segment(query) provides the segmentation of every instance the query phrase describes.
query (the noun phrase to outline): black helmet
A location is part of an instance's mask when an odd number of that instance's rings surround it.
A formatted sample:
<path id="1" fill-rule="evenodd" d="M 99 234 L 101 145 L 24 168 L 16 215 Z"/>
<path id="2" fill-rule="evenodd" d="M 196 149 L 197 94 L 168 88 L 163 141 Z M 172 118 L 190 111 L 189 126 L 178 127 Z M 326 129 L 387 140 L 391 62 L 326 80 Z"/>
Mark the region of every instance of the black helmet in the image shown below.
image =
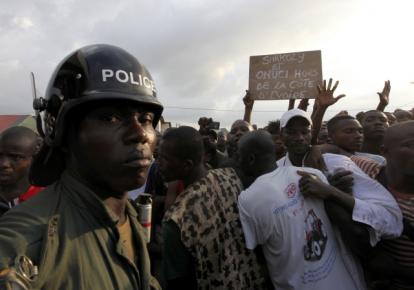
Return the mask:
<path id="1" fill-rule="evenodd" d="M 33 104 L 37 117 L 38 131 L 44 138 L 44 147 L 33 162 L 30 177 L 33 184 L 46 185 L 56 180 L 61 172 L 55 167 L 64 166 L 54 152 L 59 151 L 55 148 L 60 146 L 67 126 L 68 113 L 74 108 L 93 101 L 106 100 L 127 100 L 143 104 L 151 108 L 155 115 L 153 123 L 154 128 L 160 119 L 163 107 L 156 97 L 157 93 L 151 76 L 145 67 L 133 56 L 121 48 L 103 44 L 98 44 L 84 47 L 77 50 L 64 59 L 56 68 L 51 78 L 44 98 L 35 99 Z M 43 119 L 38 113 L 43 111 Z M 58 171 L 58 175 L 54 173 Z"/>

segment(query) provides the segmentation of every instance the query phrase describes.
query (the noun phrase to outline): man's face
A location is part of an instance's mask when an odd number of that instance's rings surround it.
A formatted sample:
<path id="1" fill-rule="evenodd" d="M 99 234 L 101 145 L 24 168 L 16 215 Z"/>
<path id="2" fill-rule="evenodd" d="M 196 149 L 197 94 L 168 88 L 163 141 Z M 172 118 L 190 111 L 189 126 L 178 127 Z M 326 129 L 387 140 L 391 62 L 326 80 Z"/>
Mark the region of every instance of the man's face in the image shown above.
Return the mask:
<path id="1" fill-rule="evenodd" d="M 386 116 L 383 112 L 377 111 L 369 111 L 364 114 L 363 122 L 362 124 L 363 128 L 364 136 L 367 139 L 381 139 L 384 137 L 385 131 L 389 126 L 388 121 Z"/>
<path id="2" fill-rule="evenodd" d="M 168 182 L 181 179 L 181 174 L 184 170 L 184 161 L 176 156 L 176 150 L 174 142 L 166 140 L 162 140 L 160 145 L 159 152 L 159 156 L 158 160 L 161 173 L 165 181 Z"/>
<path id="3" fill-rule="evenodd" d="M 247 122 L 242 120 L 237 120 L 239 121 L 234 122 L 231 128 L 231 130 L 229 134 L 229 139 L 231 139 L 237 143 L 243 135 L 244 135 L 249 132 L 253 131 L 253 127 Z"/>
<path id="4" fill-rule="evenodd" d="M 275 146 L 275 154 L 277 155 L 281 155 L 285 153 L 286 152 L 286 148 L 280 135 L 278 134 L 272 134 L 272 139 Z"/>
<path id="5" fill-rule="evenodd" d="M 322 124 L 318 136 L 318 145 L 330 143 L 332 141 L 330 140 L 329 139 L 328 132 L 326 124 Z"/>
<path id="6" fill-rule="evenodd" d="M 287 149 L 290 154 L 303 155 L 307 153 L 309 149 L 311 141 L 311 127 L 309 123 L 306 119 L 299 117 L 293 117 L 288 123 L 286 127 L 282 129 L 282 138 Z"/>
<path id="7" fill-rule="evenodd" d="M 344 119 L 346 120 L 339 121 L 336 125 L 336 129 L 330 134 L 333 144 L 334 144 L 348 152 L 353 153 L 360 150 L 363 142 L 363 131 L 362 127 L 358 121 L 350 119 Z"/>
<path id="8" fill-rule="evenodd" d="M 387 160 L 387 166 L 390 166 L 392 170 L 395 170 L 399 173 L 410 176 L 414 176 L 414 124 L 402 131 L 400 135 L 391 142 L 385 150 L 384 155 Z"/>
<path id="9" fill-rule="evenodd" d="M 78 137 L 73 142 L 69 140 L 72 163 L 82 179 L 99 190 L 104 190 L 116 197 L 120 197 L 125 192 L 140 187 L 145 183 L 147 172 L 152 160 L 152 155 L 156 142 L 156 135 L 152 125 L 154 114 L 143 106 L 132 103 L 109 104 L 95 107 L 88 112 L 80 122 L 78 132 L 73 133 Z"/>
<path id="10" fill-rule="evenodd" d="M 0 186 L 10 186 L 16 184 L 22 180 L 27 178 L 30 166 L 32 161 L 32 157 L 34 152 L 34 146 L 33 141 L 27 138 L 11 137 L 9 138 L 0 138 Z"/>

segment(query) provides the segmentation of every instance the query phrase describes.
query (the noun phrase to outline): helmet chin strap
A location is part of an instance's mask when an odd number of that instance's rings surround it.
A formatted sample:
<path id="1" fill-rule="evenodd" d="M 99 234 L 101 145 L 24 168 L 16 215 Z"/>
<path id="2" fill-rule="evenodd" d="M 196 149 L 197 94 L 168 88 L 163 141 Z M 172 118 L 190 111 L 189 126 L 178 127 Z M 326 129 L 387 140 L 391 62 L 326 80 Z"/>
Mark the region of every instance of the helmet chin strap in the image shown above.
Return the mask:
<path id="1" fill-rule="evenodd" d="M 33 72 L 31 72 L 30 77 L 32 86 L 33 106 L 35 113 L 36 127 L 39 134 L 43 139 L 45 136 L 44 131 L 42 125 L 42 120 L 40 114 L 40 112 L 46 109 L 46 102 L 44 98 L 42 97 L 37 97 L 37 93 L 35 81 L 35 77 Z"/>

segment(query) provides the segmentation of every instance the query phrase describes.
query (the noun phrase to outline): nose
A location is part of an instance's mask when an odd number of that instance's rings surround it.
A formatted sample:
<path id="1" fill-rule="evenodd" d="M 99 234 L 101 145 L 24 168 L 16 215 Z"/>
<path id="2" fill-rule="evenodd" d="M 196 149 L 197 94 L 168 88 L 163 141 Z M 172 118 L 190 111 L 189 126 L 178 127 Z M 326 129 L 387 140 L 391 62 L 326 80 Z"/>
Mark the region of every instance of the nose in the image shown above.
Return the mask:
<path id="1" fill-rule="evenodd" d="M 139 113 L 135 113 L 126 120 L 127 124 L 126 125 L 127 129 L 125 133 L 125 142 L 128 143 L 147 143 L 148 141 L 148 136 L 146 131 L 141 122 L 139 117 Z"/>
<path id="2" fill-rule="evenodd" d="M 305 139 L 303 134 L 299 133 L 298 133 L 294 135 L 294 139 L 296 143 L 297 142 L 303 143 Z"/>

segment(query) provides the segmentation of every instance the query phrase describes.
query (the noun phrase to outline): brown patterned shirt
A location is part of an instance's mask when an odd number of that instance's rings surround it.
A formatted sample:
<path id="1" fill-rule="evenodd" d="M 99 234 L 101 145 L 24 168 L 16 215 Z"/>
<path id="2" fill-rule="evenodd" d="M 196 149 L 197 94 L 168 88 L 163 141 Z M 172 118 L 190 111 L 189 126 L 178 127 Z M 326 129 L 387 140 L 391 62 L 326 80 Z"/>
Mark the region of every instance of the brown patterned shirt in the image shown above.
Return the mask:
<path id="1" fill-rule="evenodd" d="M 183 244 L 195 260 L 196 274 L 198 289 L 221 289 L 226 290 L 233 289 L 237 290 L 248 289 L 264 289 L 264 279 L 260 272 L 260 267 L 254 253 L 246 249 L 237 204 L 237 198 L 242 189 L 242 184 L 235 171 L 230 168 L 210 170 L 205 177 L 187 187 L 177 198 L 175 202 L 164 215 L 164 222 L 171 220 L 175 222 L 180 230 Z"/>

